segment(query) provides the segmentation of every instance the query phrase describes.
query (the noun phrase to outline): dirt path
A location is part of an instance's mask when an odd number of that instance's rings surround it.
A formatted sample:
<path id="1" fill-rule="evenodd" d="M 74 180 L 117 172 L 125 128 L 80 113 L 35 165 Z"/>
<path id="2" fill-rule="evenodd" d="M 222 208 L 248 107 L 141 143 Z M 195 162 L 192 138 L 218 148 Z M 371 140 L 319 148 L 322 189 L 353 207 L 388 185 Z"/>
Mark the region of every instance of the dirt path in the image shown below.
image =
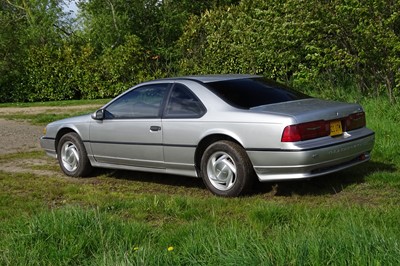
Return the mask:
<path id="1" fill-rule="evenodd" d="M 26 151 L 40 150 L 40 145 L 39 140 L 43 133 L 43 126 L 35 126 L 30 124 L 26 122 L 18 122 L 4 119 L 0 119 L 0 155 L 5 154 Z"/>
<path id="2" fill-rule="evenodd" d="M 44 126 L 39 126 L 33 125 L 27 122 L 21 121 L 7 120 L 0 117 L 0 156 L 3 155 L 21 152 L 37 151 L 41 151 L 40 142 L 40 138 L 43 134 Z M 4 160 L 0 162 L 0 171 L 3 171 L 13 173 L 25 173 L 27 172 L 40 175 L 57 176 L 62 176 L 61 171 L 58 170 L 57 161 L 43 154 L 43 156 L 39 156 L 32 158 L 20 158 L 16 157 L 16 159 Z M 0 115 L 11 114 L 30 114 L 32 115 L 44 113 L 65 113 L 69 110 L 73 111 L 82 110 L 90 108 L 96 109 L 100 105 L 84 105 L 82 106 L 38 107 L 24 107 L 20 108 L 14 107 L 8 107 L 0 108 Z M 55 171 L 51 170 L 52 167 L 57 170 Z"/>
<path id="3" fill-rule="evenodd" d="M 0 155 L 22 152 L 41 150 L 39 140 L 43 133 L 43 126 L 38 126 L 32 125 L 26 122 L 6 120 L 0 118 Z M 42 175 L 55 175 L 52 171 L 34 169 L 34 167 L 42 165 L 43 166 L 52 164 L 56 164 L 56 160 L 50 161 L 46 158 L 44 159 L 38 158 L 19 158 L 0 162 L 0 170 L 3 171 L 13 173 L 22 173 L 27 172 Z"/>
<path id="4" fill-rule="evenodd" d="M 44 126 L 38 126 L 32 125 L 26 122 L 8 120 L 0 118 L 0 155 L 5 154 L 26 151 L 40 150 L 40 145 L 39 140 L 43 133 Z M 93 109 L 94 110 L 100 107 L 100 105 L 82 105 L 78 106 L 47 106 L 25 107 L 6 107 L 0 108 L 0 115 L 15 114 L 28 114 L 32 115 L 44 113 L 65 113 L 69 110 L 73 112 L 81 110 Z"/>

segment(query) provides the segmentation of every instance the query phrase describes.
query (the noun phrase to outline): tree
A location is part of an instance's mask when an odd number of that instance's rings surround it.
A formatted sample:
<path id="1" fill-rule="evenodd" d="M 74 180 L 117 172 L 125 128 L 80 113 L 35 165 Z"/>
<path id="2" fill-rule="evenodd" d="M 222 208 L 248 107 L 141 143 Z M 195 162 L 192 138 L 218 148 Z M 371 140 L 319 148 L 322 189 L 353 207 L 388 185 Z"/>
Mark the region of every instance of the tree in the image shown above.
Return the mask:
<path id="1" fill-rule="evenodd" d="M 299 87 L 310 86 L 321 86 L 326 89 L 327 82 L 339 87 L 346 80 L 358 86 L 362 94 L 380 93 L 384 88 L 392 102 L 398 94 L 400 86 L 399 56 L 400 46 L 400 1 L 381 0 L 359 1 L 360 0 L 336 1 L 300 1 L 296 0 L 276 1 L 252 0 L 254 1 L 242 1 L 239 5 L 214 9 L 199 16 L 192 16 L 189 21 L 179 42 L 179 46 L 183 55 L 180 64 L 182 73 L 254 73 L 293 83 Z"/>
<path id="2" fill-rule="evenodd" d="M 1 101 L 22 101 L 26 99 L 32 88 L 29 83 L 29 76 L 27 72 L 30 68 L 29 61 L 32 49 L 40 49 L 49 45 L 56 47 L 61 43 L 63 38 L 68 31 L 64 26 L 69 25 L 62 19 L 64 15 L 61 6 L 61 0 L 5 0 L 0 5 L 0 22 L 2 25 L 0 32 L 0 52 L 3 56 L 0 60 L 0 93 Z"/>
<path id="3" fill-rule="evenodd" d="M 200 14 L 207 9 L 222 5 L 226 5 L 237 2 L 239 0 L 210 0 L 206 1 L 178 0 L 136 0 L 132 1 L 116 0 L 90 0 L 80 4 L 82 18 L 84 22 L 84 29 L 85 39 L 89 39 L 92 44 L 100 54 L 104 49 L 115 48 L 124 43 L 126 36 L 138 36 L 143 47 L 148 53 L 150 58 L 155 58 L 158 60 L 149 60 L 148 62 L 154 64 L 151 68 L 155 74 L 160 67 L 165 76 L 174 71 L 174 62 L 178 60 L 178 52 L 176 48 L 176 43 L 182 34 L 184 26 L 191 14 Z"/>

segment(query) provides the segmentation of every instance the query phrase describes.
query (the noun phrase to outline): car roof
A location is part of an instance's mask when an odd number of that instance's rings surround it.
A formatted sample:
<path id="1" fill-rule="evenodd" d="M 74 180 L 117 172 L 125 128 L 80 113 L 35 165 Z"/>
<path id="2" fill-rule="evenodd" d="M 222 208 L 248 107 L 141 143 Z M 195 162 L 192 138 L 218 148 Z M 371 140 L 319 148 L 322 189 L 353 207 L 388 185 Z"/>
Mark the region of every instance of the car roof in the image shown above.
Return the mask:
<path id="1" fill-rule="evenodd" d="M 232 80 L 239 79 L 252 78 L 261 77 L 256 75 L 240 74 L 219 74 L 217 75 L 195 75 L 178 77 L 161 79 L 162 80 L 192 80 L 204 83 L 215 82 Z"/>

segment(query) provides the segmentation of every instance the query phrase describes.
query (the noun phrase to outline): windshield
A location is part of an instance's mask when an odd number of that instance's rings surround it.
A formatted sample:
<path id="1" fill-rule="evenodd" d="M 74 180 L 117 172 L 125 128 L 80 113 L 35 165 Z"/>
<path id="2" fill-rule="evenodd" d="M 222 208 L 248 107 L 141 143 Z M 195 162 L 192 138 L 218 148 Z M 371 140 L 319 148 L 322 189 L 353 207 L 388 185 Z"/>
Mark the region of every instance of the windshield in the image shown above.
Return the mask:
<path id="1" fill-rule="evenodd" d="M 263 105 L 292 101 L 311 97 L 296 91 L 276 82 L 262 78 L 248 78 L 244 79 L 238 79 L 214 82 L 211 82 L 206 84 L 208 88 L 226 102 L 235 107 L 243 109 L 248 109 Z"/>

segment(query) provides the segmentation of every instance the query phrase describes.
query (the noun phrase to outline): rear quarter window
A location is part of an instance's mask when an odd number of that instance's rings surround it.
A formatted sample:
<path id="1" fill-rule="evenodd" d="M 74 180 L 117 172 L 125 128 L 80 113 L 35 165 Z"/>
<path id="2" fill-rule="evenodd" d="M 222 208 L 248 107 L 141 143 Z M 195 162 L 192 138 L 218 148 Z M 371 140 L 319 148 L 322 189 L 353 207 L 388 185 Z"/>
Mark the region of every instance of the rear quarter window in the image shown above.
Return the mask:
<path id="1" fill-rule="evenodd" d="M 205 107 L 203 105 L 200 101 L 188 88 L 181 84 L 176 83 L 173 88 L 169 101 L 168 101 L 165 113 L 165 118 L 198 118 L 204 115 L 206 111 Z"/>

